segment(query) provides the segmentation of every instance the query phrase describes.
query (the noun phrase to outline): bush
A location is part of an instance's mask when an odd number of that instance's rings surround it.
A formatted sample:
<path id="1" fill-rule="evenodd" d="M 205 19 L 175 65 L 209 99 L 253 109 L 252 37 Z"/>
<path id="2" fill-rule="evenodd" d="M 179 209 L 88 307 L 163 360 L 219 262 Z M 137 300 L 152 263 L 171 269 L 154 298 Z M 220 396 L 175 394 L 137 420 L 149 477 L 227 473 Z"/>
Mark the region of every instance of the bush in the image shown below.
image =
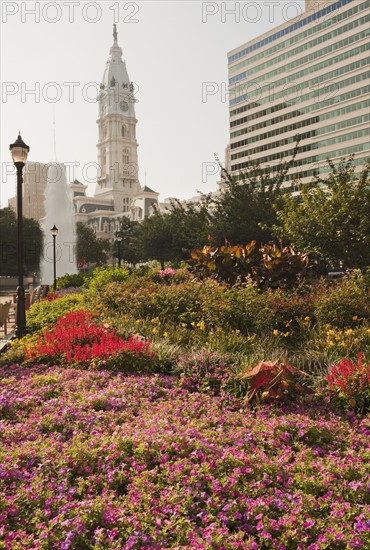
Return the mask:
<path id="1" fill-rule="evenodd" d="M 130 276 L 130 270 L 126 267 L 121 267 L 106 266 L 95 269 L 92 273 L 92 276 L 86 283 L 91 293 L 97 293 L 101 291 L 108 284 L 112 282 L 124 282 L 128 280 Z"/>
<path id="2" fill-rule="evenodd" d="M 66 274 L 63 276 L 57 278 L 57 288 L 58 290 L 70 287 L 82 287 L 92 276 L 92 272 L 82 272 L 75 274 Z"/>
<path id="3" fill-rule="evenodd" d="M 189 279 L 190 275 L 187 268 L 178 269 L 166 268 L 167 269 L 154 270 L 150 272 L 149 278 L 153 281 L 157 283 L 162 283 L 166 284 L 177 283 L 183 282 Z"/>
<path id="4" fill-rule="evenodd" d="M 298 383 L 297 376 L 309 376 L 305 373 L 295 368 L 286 361 L 282 359 L 278 359 L 274 361 L 262 361 L 256 365 L 253 369 L 244 371 L 239 374 L 238 378 L 249 381 L 250 389 L 246 397 L 246 402 L 251 403 L 265 401 L 275 401 L 281 399 L 293 399 L 299 395 L 309 393 L 307 388 Z"/>
<path id="5" fill-rule="evenodd" d="M 306 269 L 308 265 L 308 258 L 306 254 L 297 253 L 290 247 L 282 248 L 276 245 L 265 245 L 258 249 L 254 240 L 246 245 L 226 246 L 214 247 L 204 246 L 202 250 L 193 250 L 189 262 L 194 273 L 201 277 L 212 277 L 219 281 L 232 285 L 252 280 L 260 288 L 276 288 L 281 287 L 290 288 L 296 285 L 298 281 L 306 275 Z"/>
<path id="6" fill-rule="evenodd" d="M 314 313 L 318 322 L 322 325 L 329 324 L 334 327 L 342 328 L 351 327 L 358 325 L 359 318 L 366 322 L 370 317 L 370 288 L 367 282 L 366 276 L 362 275 L 360 271 L 354 271 L 350 276 L 345 278 L 340 282 L 334 283 L 332 287 L 321 289 L 314 304 Z"/>
<path id="7" fill-rule="evenodd" d="M 68 294 L 51 301 L 44 300 L 33 304 L 27 313 L 27 328 L 29 332 L 34 332 L 40 330 L 48 325 L 53 324 L 62 316 L 69 312 L 79 310 L 84 303 L 85 298 L 83 294 L 79 293 L 74 294 Z"/>
<path id="8" fill-rule="evenodd" d="M 117 371 L 121 363 L 123 371 L 125 354 L 134 355 L 147 355 L 147 358 L 154 358 L 154 354 L 147 354 L 150 343 L 134 336 L 126 340 L 117 335 L 117 331 L 105 325 L 94 323 L 90 312 L 83 310 L 69 313 L 59 319 L 53 328 L 45 330 L 32 345 L 25 348 L 25 362 L 32 363 L 36 362 L 66 366 L 93 367 L 103 366 L 108 368 L 110 361 Z M 117 353 L 122 354 L 117 360 Z M 130 370 L 134 369 L 131 364 Z"/>
<path id="9" fill-rule="evenodd" d="M 370 410 L 370 362 L 365 362 L 363 354 L 358 354 L 358 358 L 357 363 L 348 359 L 342 359 L 338 364 L 330 366 L 327 378 L 329 389 L 336 393 L 334 401 L 336 401 L 345 408 L 353 409 L 359 412 L 364 413 Z"/>

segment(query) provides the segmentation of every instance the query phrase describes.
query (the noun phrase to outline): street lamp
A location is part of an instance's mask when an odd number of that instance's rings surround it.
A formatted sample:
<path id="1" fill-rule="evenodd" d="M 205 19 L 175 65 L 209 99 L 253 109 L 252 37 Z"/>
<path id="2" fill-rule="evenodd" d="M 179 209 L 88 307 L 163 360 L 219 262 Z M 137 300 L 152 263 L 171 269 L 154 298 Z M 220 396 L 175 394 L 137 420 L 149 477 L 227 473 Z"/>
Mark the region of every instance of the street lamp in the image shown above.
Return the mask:
<path id="1" fill-rule="evenodd" d="M 23 275 L 23 219 L 22 196 L 23 174 L 23 169 L 25 165 L 30 148 L 23 141 L 19 133 L 17 140 L 9 146 L 14 164 L 17 170 L 17 249 L 18 271 L 17 305 L 17 310 L 16 329 L 15 333 L 17 338 L 23 337 L 26 333 L 25 295 Z"/>
<path id="2" fill-rule="evenodd" d="M 116 241 L 118 245 L 118 265 L 120 268 L 121 264 L 121 248 L 122 236 L 118 235 L 116 238 Z"/>
<path id="3" fill-rule="evenodd" d="M 53 259 L 54 287 L 54 291 L 55 293 L 57 288 L 56 285 L 57 285 L 56 278 L 56 237 L 58 233 L 58 229 L 55 225 L 50 229 L 53 239 Z"/>

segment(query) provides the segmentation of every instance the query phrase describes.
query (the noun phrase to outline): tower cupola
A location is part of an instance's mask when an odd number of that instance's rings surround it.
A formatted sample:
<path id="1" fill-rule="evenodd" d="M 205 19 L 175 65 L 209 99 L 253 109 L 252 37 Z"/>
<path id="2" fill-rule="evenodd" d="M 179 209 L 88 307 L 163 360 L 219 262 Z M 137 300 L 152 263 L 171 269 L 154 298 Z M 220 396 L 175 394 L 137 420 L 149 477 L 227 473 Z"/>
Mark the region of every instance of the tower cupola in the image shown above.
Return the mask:
<path id="1" fill-rule="evenodd" d="M 124 84 L 127 89 L 130 84 L 125 62 L 122 59 L 123 52 L 117 42 L 118 34 L 116 24 L 114 24 L 113 36 L 114 40 L 112 47 L 110 48 L 110 52 L 103 75 L 102 83 L 102 87 L 107 88 L 113 87 L 117 85 L 123 87 Z"/>

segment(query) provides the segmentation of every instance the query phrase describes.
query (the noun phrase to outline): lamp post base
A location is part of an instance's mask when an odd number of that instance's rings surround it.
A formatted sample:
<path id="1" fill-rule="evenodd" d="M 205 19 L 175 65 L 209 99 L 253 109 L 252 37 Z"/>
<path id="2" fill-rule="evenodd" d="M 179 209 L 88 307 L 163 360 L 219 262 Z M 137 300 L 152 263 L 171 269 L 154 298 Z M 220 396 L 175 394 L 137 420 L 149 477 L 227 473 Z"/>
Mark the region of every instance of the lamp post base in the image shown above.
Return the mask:
<path id="1" fill-rule="evenodd" d="M 16 325 L 16 329 L 15 334 L 17 338 L 21 338 L 26 335 L 26 326 L 25 303 L 25 292 L 24 287 L 17 287 L 17 310 Z"/>

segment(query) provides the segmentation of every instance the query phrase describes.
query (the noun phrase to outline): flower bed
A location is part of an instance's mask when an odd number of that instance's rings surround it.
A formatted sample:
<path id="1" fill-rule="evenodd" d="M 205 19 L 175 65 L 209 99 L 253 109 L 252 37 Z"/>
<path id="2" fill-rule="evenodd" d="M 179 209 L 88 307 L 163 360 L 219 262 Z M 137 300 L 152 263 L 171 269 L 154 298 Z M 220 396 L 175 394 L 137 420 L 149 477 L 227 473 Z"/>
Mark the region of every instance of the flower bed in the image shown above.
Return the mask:
<path id="1" fill-rule="evenodd" d="M 359 420 L 351 413 L 340 415 L 315 402 L 278 408 L 266 407 L 251 413 L 237 400 L 222 393 L 218 396 L 184 389 L 175 377 L 153 376 L 125 376 L 106 371 L 89 371 L 40 366 L 29 367 L 6 366 L 1 369 L 0 434 L 3 444 L 0 451 L 0 549 L 26 549 L 175 549 L 293 549 L 302 550 L 370 548 L 369 503 L 370 417 Z"/>

